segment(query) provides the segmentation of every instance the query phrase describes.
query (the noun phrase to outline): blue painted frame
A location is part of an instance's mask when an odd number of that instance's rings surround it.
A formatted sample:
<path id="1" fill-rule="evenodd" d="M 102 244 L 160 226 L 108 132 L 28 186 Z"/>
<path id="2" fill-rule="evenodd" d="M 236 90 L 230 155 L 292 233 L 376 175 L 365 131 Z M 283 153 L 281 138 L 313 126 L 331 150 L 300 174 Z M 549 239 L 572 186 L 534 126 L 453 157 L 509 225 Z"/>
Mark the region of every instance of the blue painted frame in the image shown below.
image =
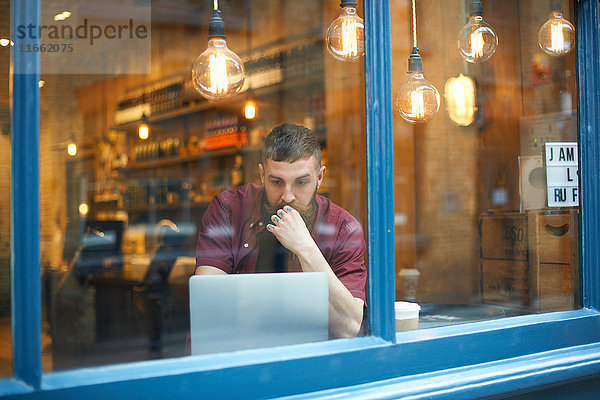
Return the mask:
<path id="1" fill-rule="evenodd" d="M 598 310 L 600 307 L 600 290 L 598 286 L 600 275 L 600 208 L 600 120 L 597 113 L 600 108 L 600 92 L 589 88 L 600 88 L 600 39 L 598 31 L 599 20 L 598 9 L 598 2 L 579 0 L 577 17 L 578 57 L 578 120 L 581 174 L 580 180 L 581 194 L 581 227 L 580 231 L 581 253 L 581 259 L 585 268 L 582 275 L 583 306 Z"/>
<path id="2" fill-rule="evenodd" d="M 590 88 L 597 88 L 600 81 L 600 51 L 597 0 L 577 0 L 578 58 L 578 84 L 581 178 L 581 231 L 583 310 L 524 316 L 470 324 L 394 334 L 393 323 L 394 274 L 392 164 L 391 72 L 389 0 L 365 0 L 366 40 L 365 75 L 367 117 L 368 228 L 370 274 L 369 293 L 371 336 L 366 337 L 235 353 L 144 362 L 42 374 L 40 357 L 39 216 L 38 136 L 39 126 L 39 60 L 34 53 L 13 54 L 13 65 L 29 69 L 14 69 L 30 73 L 14 76 L 13 111 L 13 274 L 14 377 L 0 380 L 0 396 L 25 399 L 34 394 L 37 398 L 128 398 L 133 395 L 144 398 L 187 398 L 199 394 L 206 398 L 278 397 L 393 398 L 410 395 L 420 398 L 451 399 L 502 395 L 534 389 L 568 379 L 574 380 L 600 375 L 600 292 L 597 284 L 600 271 L 600 120 L 595 111 L 600 109 L 600 95 Z M 12 28 L 21 21 L 39 21 L 40 0 L 12 1 Z"/>
<path id="3" fill-rule="evenodd" d="M 20 52 L 12 46 L 11 55 L 13 70 L 13 110 L 11 123 L 12 129 L 12 139 L 11 244 L 12 307 L 13 368 L 15 381 L 21 382 L 34 389 L 39 389 L 41 382 L 41 310 L 40 245 L 39 234 L 40 230 L 39 173 L 39 72 L 40 64 L 39 53 Z M 16 26 L 27 24 L 40 19 L 39 1 L 11 1 L 11 38 L 16 37 Z M 27 41 L 32 45 L 38 41 Z"/>

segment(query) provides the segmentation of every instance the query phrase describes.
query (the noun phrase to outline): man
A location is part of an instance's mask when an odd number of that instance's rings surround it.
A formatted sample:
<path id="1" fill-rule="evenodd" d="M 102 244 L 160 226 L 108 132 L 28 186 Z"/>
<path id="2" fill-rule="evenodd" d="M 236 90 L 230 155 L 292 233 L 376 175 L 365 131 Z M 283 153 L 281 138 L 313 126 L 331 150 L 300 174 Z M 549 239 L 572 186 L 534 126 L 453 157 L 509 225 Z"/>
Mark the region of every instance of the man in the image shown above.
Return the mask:
<path id="1" fill-rule="evenodd" d="M 284 124 L 273 129 L 263 145 L 261 162 L 258 166 L 262 185 L 248 184 L 222 192 L 214 198 L 204 215 L 198 236 L 196 255 L 196 274 L 215 274 L 298 271 L 327 273 L 329 280 L 329 328 L 331 337 L 351 337 L 357 335 L 361 326 L 365 301 L 366 269 L 364 263 L 365 244 L 361 225 L 349 213 L 326 198 L 316 193 L 323 180 L 326 167 L 321 165 L 321 152 L 318 139 L 308 128 L 290 124 Z"/>

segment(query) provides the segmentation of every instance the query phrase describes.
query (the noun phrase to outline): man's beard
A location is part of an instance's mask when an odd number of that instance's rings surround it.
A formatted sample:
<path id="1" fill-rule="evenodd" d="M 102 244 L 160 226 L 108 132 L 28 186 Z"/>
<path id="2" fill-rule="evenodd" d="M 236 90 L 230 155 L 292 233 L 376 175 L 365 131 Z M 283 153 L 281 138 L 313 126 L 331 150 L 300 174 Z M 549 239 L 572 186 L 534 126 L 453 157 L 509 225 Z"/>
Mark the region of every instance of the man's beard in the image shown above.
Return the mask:
<path id="1" fill-rule="evenodd" d="M 281 202 L 274 206 L 269 202 L 265 192 L 262 209 L 263 215 L 263 220 L 271 224 L 271 216 L 276 214 L 277 210 L 282 209 L 287 205 L 298 211 L 309 230 L 312 226 L 317 208 L 316 201 L 317 188 L 315 187 L 311 200 L 306 207 L 301 205 L 294 200 L 293 202 L 289 203 Z"/>

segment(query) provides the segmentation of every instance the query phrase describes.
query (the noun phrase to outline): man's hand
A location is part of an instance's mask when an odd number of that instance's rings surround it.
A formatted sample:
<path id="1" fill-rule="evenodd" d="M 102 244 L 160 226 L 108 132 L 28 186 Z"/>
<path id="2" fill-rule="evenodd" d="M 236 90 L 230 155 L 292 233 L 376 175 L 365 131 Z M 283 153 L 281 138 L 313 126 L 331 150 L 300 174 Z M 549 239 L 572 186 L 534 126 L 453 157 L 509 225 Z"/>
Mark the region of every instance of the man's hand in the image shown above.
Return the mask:
<path id="1" fill-rule="evenodd" d="M 363 316 L 363 300 L 354 297 L 337 277 L 327 262 L 311 235 L 304 221 L 298 211 L 289 206 L 277 211 L 277 215 L 272 215 L 273 224 L 268 224 L 267 229 L 275 235 L 282 245 L 296 255 L 304 272 L 326 272 L 329 279 L 329 324 L 331 337 L 354 337 L 359 332 Z"/>
<path id="2" fill-rule="evenodd" d="M 283 209 L 279 209 L 276 214 L 271 217 L 273 224 L 267 224 L 267 230 L 274 234 L 281 244 L 293 253 L 298 256 L 300 252 L 305 251 L 312 246 L 316 246 L 304 221 L 298 211 L 289 206 L 284 206 Z"/>

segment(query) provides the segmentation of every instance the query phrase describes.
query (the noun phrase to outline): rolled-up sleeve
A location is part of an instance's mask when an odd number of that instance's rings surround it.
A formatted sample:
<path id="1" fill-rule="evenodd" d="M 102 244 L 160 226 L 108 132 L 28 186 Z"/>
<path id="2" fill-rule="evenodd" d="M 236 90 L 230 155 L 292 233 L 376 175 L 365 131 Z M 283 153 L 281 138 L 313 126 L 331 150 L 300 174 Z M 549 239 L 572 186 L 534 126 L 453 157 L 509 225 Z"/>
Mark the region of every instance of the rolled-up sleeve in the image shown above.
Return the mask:
<path id="1" fill-rule="evenodd" d="M 367 273 L 364 257 L 366 246 L 361 225 L 357 220 L 345 222 L 341 227 L 336 242 L 335 249 L 332 254 L 331 267 L 333 271 L 339 279 L 354 297 L 359 298 L 366 302 L 366 296 L 365 292 Z"/>
<path id="2" fill-rule="evenodd" d="M 196 267 L 201 266 L 210 266 L 218 268 L 229 274 L 233 272 L 232 233 L 231 215 L 223 205 L 217 195 L 209 205 L 203 216 L 201 226 L 198 233 L 196 252 Z"/>

